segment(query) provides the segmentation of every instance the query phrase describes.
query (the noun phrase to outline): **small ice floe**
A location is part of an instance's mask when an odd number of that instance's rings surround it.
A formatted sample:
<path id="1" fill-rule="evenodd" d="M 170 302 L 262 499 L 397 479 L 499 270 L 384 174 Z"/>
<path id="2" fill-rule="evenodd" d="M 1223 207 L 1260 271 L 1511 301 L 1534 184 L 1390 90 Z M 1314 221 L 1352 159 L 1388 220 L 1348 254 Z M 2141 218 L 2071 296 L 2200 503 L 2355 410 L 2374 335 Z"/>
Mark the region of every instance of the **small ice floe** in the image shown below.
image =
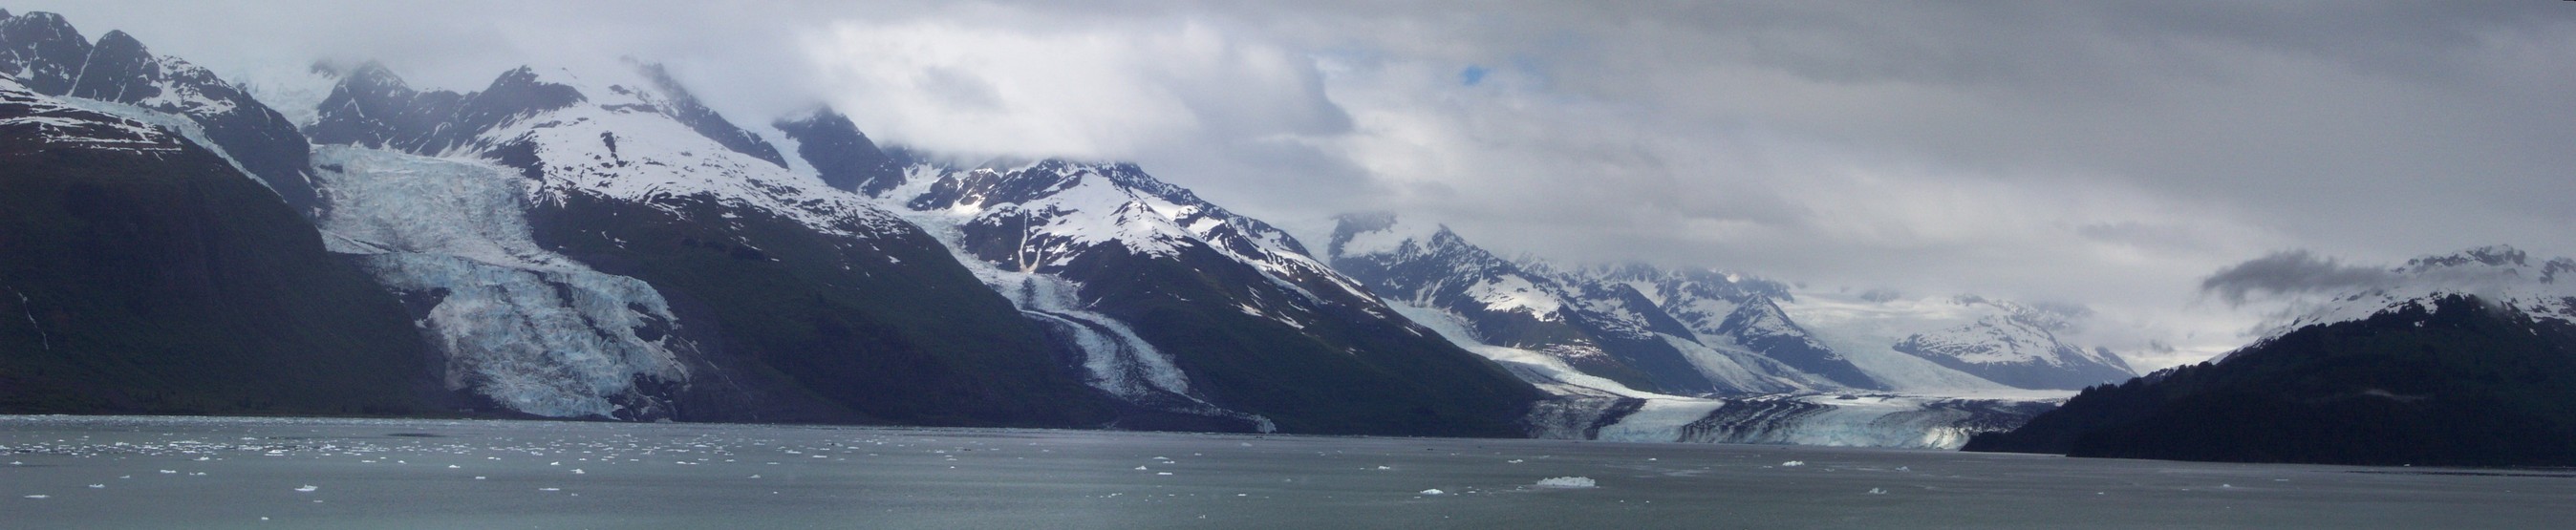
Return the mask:
<path id="1" fill-rule="evenodd" d="M 475 475 L 474 480 L 486 480 L 487 476 L 476 476 Z"/>
<path id="2" fill-rule="evenodd" d="M 576 474 L 587 474 L 584 470 L 576 468 L 576 469 L 571 470 L 571 473 Z"/>
<path id="3" fill-rule="evenodd" d="M 1797 460 L 1792 460 L 1781 463 L 1779 467 L 1797 467 L 1806 465 L 1805 462 Z"/>
<path id="4" fill-rule="evenodd" d="M 158 473 L 163 474 L 175 474 L 178 472 L 174 470 L 169 470 L 163 469 L 165 470 L 158 470 Z"/>
<path id="5" fill-rule="evenodd" d="M 1539 487 L 1575 489 L 1592 488 L 1597 487 L 1596 480 L 1587 477 L 1571 476 L 1540 479 L 1534 484 Z"/>
<path id="6" fill-rule="evenodd" d="M 200 456 L 192 460 L 201 462 L 204 461 L 210 461 L 212 458 L 204 456 Z"/>
<path id="7" fill-rule="evenodd" d="M 550 492 L 554 492 L 561 491 L 561 488 L 551 487 L 547 487 L 543 488 L 539 488 L 538 491 Z"/>
<path id="8" fill-rule="evenodd" d="M 1156 474 L 1159 476 L 1169 476 L 1174 474 L 1169 472 L 1157 472 Z"/>
<path id="9" fill-rule="evenodd" d="M 1381 465 L 1375 467 L 1375 470 L 1391 470 L 1394 469 L 1388 466 Z"/>
<path id="10" fill-rule="evenodd" d="M 1521 459 L 1514 459 L 1506 461 L 1507 463 L 1516 464 L 1522 463 L 1525 461 Z"/>
<path id="11" fill-rule="evenodd" d="M 753 479 L 757 479 L 762 478 L 762 475 L 757 474 L 753 474 L 748 477 L 748 478 Z"/>
<path id="12" fill-rule="evenodd" d="M 1436 489 L 1429 489 L 1423 490 L 1418 494 L 1425 495 L 1442 495 L 1446 493 L 1442 490 L 1434 488 Z"/>
<path id="13" fill-rule="evenodd" d="M 1147 466 L 1140 465 L 1132 469 L 1136 470 L 1148 470 Z"/>
<path id="14" fill-rule="evenodd" d="M 25 495 L 24 498 L 31 499 L 48 499 L 50 495 L 36 494 L 34 495 Z"/>
<path id="15" fill-rule="evenodd" d="M 1873 487 L 1865 493 L 1867 494 L 1878 495 L 1882 495 L 1888 493 L 1882 488 Z"/>
<path id="16" fill-rule="evenodd" d="M 1252 447 L 1253 444 L 1246 442 L 1239 442 L 1239 447 Z"/>
<path id="17" fill-rule="evenodd" d="M 294 491 L 307 493 L 316 491 L 319 487 L 307 484 L 293 489 Z"/>
<path id="18" fill-rule="evenodd" d="M 445 466 L 449 469 L 460 469 L 462 468 L 458 465 L 450 464 L 452 465 Z"/>
<path id="19" fill-rule="evenodd" d="M 96 489 L 102 489 L 107 486 L 104 484 L 93 484 L 88 486 L 89 488 Z"/>

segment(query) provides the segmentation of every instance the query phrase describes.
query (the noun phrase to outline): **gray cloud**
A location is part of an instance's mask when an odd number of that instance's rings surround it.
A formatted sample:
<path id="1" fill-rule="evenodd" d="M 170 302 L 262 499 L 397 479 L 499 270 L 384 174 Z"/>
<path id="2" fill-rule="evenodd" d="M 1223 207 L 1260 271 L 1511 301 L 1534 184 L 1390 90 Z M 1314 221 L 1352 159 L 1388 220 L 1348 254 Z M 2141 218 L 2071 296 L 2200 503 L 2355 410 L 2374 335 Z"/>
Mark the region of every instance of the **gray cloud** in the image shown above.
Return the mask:
<path id="1" fill-rule="evenodd" d="M 2404 278 L 2399 273 L 2381 268 L 2344 265 L 2335 259 L 2315 256 L 2304 249 L 2279 252 L 2223 268 L 2201 282 L 2201 291 L 2215 294 L 2230 304 L 2243 305 L 2253 296 L 2344 292 L 2393 285 Z"/>

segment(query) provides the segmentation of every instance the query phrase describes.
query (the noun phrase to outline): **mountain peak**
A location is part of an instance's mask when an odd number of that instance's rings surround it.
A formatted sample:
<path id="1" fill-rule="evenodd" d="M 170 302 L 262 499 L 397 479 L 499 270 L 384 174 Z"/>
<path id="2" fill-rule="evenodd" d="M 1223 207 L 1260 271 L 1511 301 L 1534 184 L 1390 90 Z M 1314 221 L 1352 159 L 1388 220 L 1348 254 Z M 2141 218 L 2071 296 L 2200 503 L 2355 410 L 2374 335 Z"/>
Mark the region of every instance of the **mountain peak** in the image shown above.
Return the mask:
<path id="1" fill-rule="evenodd" d="M 46 95 L 64 95 L 70 91 L 79 74 L 79 66 L 85 63 L 92 46 L 69 22 L 59 15 L 48 12 L 30 12 L 25 14 L 0 20 L 0 75 L 13 78 L 34 92 Z"/>
<path id="2" fill-rule="evenodd" d="M 756 135 L 740 128 L 706 106 L 674 78 L 661 63 L 630 62 L 636 69 L 665 99 L 665 113 L 730 149 L 767 161 L 782 168 L 788 167 L 788 163 L 776 148 Z"/>
<path id="3" fill-rule="evenodd" d="M 849 119 L 828 106 L 818 106 L 810 110 L 773 121 L 771 127 L 779 131 L 796 155 L 809 164 L 820 179 L 833 188 L 875 196 L 902 184 L 903 169 L 896 159 L 871 140 Z"/>

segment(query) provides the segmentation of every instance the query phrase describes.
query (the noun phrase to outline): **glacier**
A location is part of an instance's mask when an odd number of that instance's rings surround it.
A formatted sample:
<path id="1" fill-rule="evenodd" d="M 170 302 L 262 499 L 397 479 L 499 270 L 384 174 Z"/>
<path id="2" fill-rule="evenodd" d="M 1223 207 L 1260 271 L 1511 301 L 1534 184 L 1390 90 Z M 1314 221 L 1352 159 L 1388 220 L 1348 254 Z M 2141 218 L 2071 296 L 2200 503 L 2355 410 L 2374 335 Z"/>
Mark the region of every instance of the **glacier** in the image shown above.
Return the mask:
<path id="1" fill-rule="evenodd" d="M 1559 397 L 1539 403 L 1523 422 L 1535 438 L 1646 442 L 1739 443 L 1946 449 L 1957 449 L 1976 433 L 2009 429 L 2056 405 L 2073 393 L 2017 389 L 1934 393 L 1881 393 L 1849 394 L 1804 392 L 1718 397 L 1675 396 L 1635 390 L 1608 379 L 1580 372 L 1553 354 L 1476 342 L 1465 324 L 1442 310 L 1396 302 L 1392 308 L 1466 349 L 1506 366 L 1511 372 Z"/>
<path id="2" fill-rule="evenodd" d="M 443 159 L 348 146 L 320 146 L 315 149 L 316 174 L 335 205 L 320 222 L 332 251 L 351 255 L 381 283 L 424 309 L 419 324 L 445 357 L 444 381 L 449 389 L 473 392 L 512 410 L 546 417 L 587 417 L 650 420 L 672 415 L 669 399 L 652 387 L 687 384 L 689 373 L 684 360 L 696 347 L 675 335 L 680 325 L 661 295 L 641 280 L 598 272 L 535 244 L 524 216 L 532 192 L 525 180 L 507 168 L 471 161 Z"/>

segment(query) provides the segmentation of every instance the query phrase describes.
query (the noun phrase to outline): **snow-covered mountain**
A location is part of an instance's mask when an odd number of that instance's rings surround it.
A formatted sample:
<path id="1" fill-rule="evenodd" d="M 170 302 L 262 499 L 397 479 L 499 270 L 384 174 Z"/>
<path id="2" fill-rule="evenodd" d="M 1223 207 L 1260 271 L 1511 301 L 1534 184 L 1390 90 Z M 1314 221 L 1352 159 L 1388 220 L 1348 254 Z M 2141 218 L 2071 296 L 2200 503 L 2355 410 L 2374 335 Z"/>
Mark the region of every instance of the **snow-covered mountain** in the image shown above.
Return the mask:
<path id="1" fill-rule="evenodd" d="M 1438 310 L 1465 323 L 1479 343 L 1543 352 L 1580 371 L 1642 390 L 1683 395 L 1765 393 L 1837 385 L 1727 342 L 1712 348 L 1696 332 L 1668 314 L 1634 282 L 1569 274 L 1502 259 L 1439 225 L 1410 222 L 1391 214 L 1349 215 L 1339 219 L 1329 251 L 1334 267 L 1394 301 Z M 1706 307 L 1708 301 L 1676 295 L 1664 299 Z"/>
<path id="2" fill-rule="evenodd" d="M 1789 317 L 1780 306 L 1780 302 L 1797 300 L 1785 284 L 1751 276 L 1706 269 L 1669 271 L 1642 264 L 1609 265 L 1549 273 L 1563 283 L 1589 285 L 1625 285 L 1646 296 L 1650 305 L 1639 305 L 1639 319 L 1669 318 L 1684 324 L 1691 333 L 1683 334 L 1710 348 L 1738 350 L 1751 353 L 1751 362 L 1759 364 L 1777 363 L 1821 388 L 1886 389 L 1891 387 L 1858 368 L 1852 361 L 1816 340 L 1811 332 Z M 1523 259 L 1522 266 L 1532 270 L 1553 271 L 1548 264 Z"/>
<path id="3" fill-rule="evenodd" d="M 1391 214 L 1343 216 L 1335 235 L 1334 264 L 1390 298 L 1440 311 L 1466 322 L 1477 342 L 1548 352 L 1581 371 L 1643 390 L 1679 394 L 1754 394 L 1802 390 L 1990 391 L 2009 388 L 2073 390 L 2135 375 L 2113 353 L 2071 345 L 2057 335 L 2072 328 L 2071 316 L 2021 304 L 1969 296 L 1916 299 L 1796 292 L 1787 285 L 1750 276 L 1708 270 L 1668 271 L 1641 264 L 1564 268 L 1536 260 L 1506 261 L 1436 224 L 1405 221 Z M 1674 384 L 1671 365 L 1650 362 L 1675 353 L 1690 361 L 1691 375 L 1715 383 L 1714 389 Z M 1663 380 L 1635 375 L 1665 371 Z"/>
<path id="4" fill-rule="evenodd" d="M 957 406 L 883 388 L 923 384 L 919 368 L 852 369 L 900 360 L 907 349 L 926 350 L 934 386 L 1035 380 L 1080 384 L 1082 399 L 1031 399 L 1027 392 L 976 391 L 996 407 L 1063 408 L 1124 428 L 1352 433 L 1458 434 L 1503 432 L 1537 394 L 1494 367 L 1411 326 L 1273 227 L 1223 210 L 1130 165 L 1045 161 L 968 170 L 909 163 L 910 155 L 880 148 L 839 114 L 823 108 L 748 131 L 709 111 L 658 66 L 611 73 L 521 68 L 472 93 L 415 90 L 378 64 L 318 71 L 341 78 L 304 128 L 325 153 L 330 192 L 368 205 L 324 224 L 390 286 L 428 303 L 421 318 L 451 358 L 448 380 L 518 411 L 546 415 L 709 418 L 806 414 L 847 406 L 878 419 Z M 792 371 L 818 342 L 778 351 L 777 322 L 846 317 L 853 311 L 881 321 L 789 328 L 871 361 Z M 1318 384 L 1369 392 L 1371 400 L 1332 399 L 1310 392 Z M 759 287 L 797 286 L 762 300 L 735 296 L 746 280 Z M 810 289 L 847 295 L 819 309 L 797 299 Z M 477 326 L 496 319 L 527 322 L 517 327 Z M 965 303 L 961 315 L 923 311 Z M 762 396 L 695 404 L 748 392 Z M 785 372 L 787 381 L 749 381 Z M 824 393 L 822 404 L 794 399 Z"/>
<path id="5" fill-rule="evenodd" d="M 1080 425 L 1109 421 L 1109 402 L 1060 365 L 1045 333 L 980 284 L 929 234 L 867 201 L 792 171 L 778 149 L 706 108 L 657 66 L 596 73 L 520 67 L 478 92 L 417 91 L 377 64 L 345 71 L 304 130 L 322 147 L 328 194 L 364 207 L 330 215 L 323 227 L 392 289 L 403 292 L 448 359 L 447 383 L 489 398 L 506 410 L 547 416 L 993 424 Z"/>
<path id="6" fill-rule="evenodd" d="M 260 181 L 301 212 L 310 216 L 324 207 L 311 186 L 305 138 L 284 117 L 207 70 L 176 57 L 153 55 L 142 43 L 122 31 L 110 31 L 92 43 L 59 14 L 39 12 L 13 16 L 0 9 L 0 76 L 12 79 L 32 93 L 70 98 L 62 100 L 77 105 L 115 104 L 180 118 L 192 123 L 156 123 L 177 130 L 203 146 L 220 151 L 229 161 Z"/>
<path id="7" fill-rule="evenodd" d="M 1870 326 L 1871 349 L 1850 348 L 1851 326 L 1816 326 L 1824 301 L 1756 277 L 1640 266 L 1569 268 L 1500 258 L 1440 227 L 1385 218 L 1345 218 L 1325 261 L 1279 228 L 1219 207 L 1132 164 L 1045 159 L 949 165 L 944 158 L 877 144 L 845 117 L 825 108 L 743 128 L 698 101 L 672 73 L 649 63 L 598 71 L 518 67 L 474 92 L 416 89 L 381 64 L 312 68 L 310 75 L 259 90 L 295 108 L 271 109 L 242 88 L 114 32 L 90 45 L 55 15 L 0 16 L 0 72 L 29 99 L 117 119 L 62 120 L 42 109 L 0 124 L 30 151 L 57 144 L 158 154 L 201 152 L 304 219 L 279 229 L 331 252 L 342 274 L 374 281 L 371 293 L 344 297 L 410 316 L 407 327 L 348 335 L 368 341 L 426 345 L 419 400 L 379 408 L 431 406 L 507 415 L 638 420 L 864 422 L 1409 435 L 1538 435 L 1605 439 L 1944 446 L 2025 416 L 2052 395 L 2010 392 L 1972 370 L 2064 353 L 2041 320 L 1943 321 L 1941 326 Z"/>
<path id="8" fill-rule="evenodd" d="M 915 162 L 894 176 L 880 172 L 844 181 L 938 235 L 990 286 L 1080 349 L 1094 384 L 1136 406 L 1200 419 L 1165 417 L 1163 421 L 1243 421 L 1232 429 L 1312 432 L 1508 433 L 1538 393 L 1494 366 L 1404 319 L 1356 283 L 1321 263 L 1288 233 L 1203 200 L 1186 189 L 1157 180 L 1133 164 L 1051 160 L 994 162 L 967 169 Z M 826 109 L 779 125 L 801 139 L 865 138 Z M 806 169 L 819 175 L 848 160 L 808 156 Z M 868 169 L 897 157 L 871 154 L 850 165 Z M 1314 392 L 1325 386 L 1371 397 L 1357 400 Z"/>
<path id="9" fill-rule="evenodd" d="M 1977 433 L 2008 429 L 2055 404 L 2062 392 L 2017 390 L 1892 350 L 1893 338 L 1860 356 L 1845 356 L 1796 319 L 1782 303 L 1800 304 L 1786 284 L 1716 271 L 1667 271 L 1639 264 L 1562 269 L 1536 260 L 1505 261 L 1442 226 L 1375 214 L 1342 217 L 1331 250 L 1335 265 L 1387 297 L 1394 308 L 1465 348 L 1491 359 L 1559 398 L 1543 402 L 1526 420 L 1534 437 L 1675 442 L 1783 443 L 1901 447 L 1955 448 Z M 1655 365 L 1631 360 L 1669 354 L 1688 361 L 1687 373 L 1719 385 L 1715 391 L 1672 387 L 1634 373 Z M 1653 336 L 1655 342 L 1620 339 Z"/>
<path id="10" fill-rule="evenodd" d="M 1894 345 L 1893 349 L 1933 361 L 1941 365 L 2010 386 L 2022 388 L 2078 389 L 2135 376 L 2135 371 L 2106 349 L 2087 350 L 2061 341 L 2053 332 L 2063 330 L 2062 324 L 2054 324 L 2042 313 L 2024 312 L 1986 316 L 1968 324 L 1912 335 Z"/>

